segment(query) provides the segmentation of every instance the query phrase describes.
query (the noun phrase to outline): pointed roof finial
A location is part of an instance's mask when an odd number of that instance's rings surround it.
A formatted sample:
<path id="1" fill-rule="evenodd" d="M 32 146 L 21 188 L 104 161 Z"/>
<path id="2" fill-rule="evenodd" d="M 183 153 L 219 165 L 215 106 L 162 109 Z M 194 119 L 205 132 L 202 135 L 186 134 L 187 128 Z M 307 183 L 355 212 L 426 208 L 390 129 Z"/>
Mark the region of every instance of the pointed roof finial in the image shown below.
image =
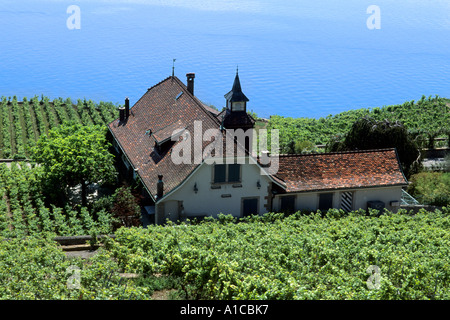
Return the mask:
<path id="1" fill-rule="evenodd" d="M 172 75 L 173 78 L 174 76 L 174 74 L 175 66 L 174 66 L 176 59 L 173 59 Z"/>
<path id="2" fill-rule="evenodd" d="M 237 64 L 236 73 L 238 76 L 238 66 Z"/>

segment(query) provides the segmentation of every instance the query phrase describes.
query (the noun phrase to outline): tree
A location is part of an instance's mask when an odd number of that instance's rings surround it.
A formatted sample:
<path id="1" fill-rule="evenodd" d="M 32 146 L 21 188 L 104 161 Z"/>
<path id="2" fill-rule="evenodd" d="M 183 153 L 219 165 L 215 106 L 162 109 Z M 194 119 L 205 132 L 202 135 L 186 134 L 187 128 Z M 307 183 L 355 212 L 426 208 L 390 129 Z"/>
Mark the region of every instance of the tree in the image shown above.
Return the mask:
<path id="1" fill-rule="evenodd" d="M 114 165 L 114 156 L 108 151 L 110 144 L 106 138 L 106 128 L 101 126 L 84 126 L 79 124 L 69 123 L 65 123 L 50 130 L 47 135 L 42 135 L 38 140 L 36 145 L 32 151 L 32 158 L 38 163 L 43 166 L 46 177 L 55 187 L 65 190 L 67 186 L 74 187 L 81 184 L 81 195 L 83 207 L 87 205 L 87 186 L 92 183 L 101 182 L 111 182 L 115 178 L 116 172 Z"/>
<path id="2" fill-rule="evenodd" d="M 300 154 L 306 154 L 310 153 L 317 152 L 317 148 L 315 144 L 308 140 L 302 140 L 295 142 L 295 153 Z"/>
<path id="3" fill-rule="evenodd" d="M 113 216 L 119 221 L 116 227 L 125 226 L 125 227 L 138 226 L 140 225 L 140 199 L 139 195 L 133 193 L 130 187 L 124 186 L 117 189 L 113 196 L 115 200 L 112 209 Z"/>
<path id="4" fill-rule="evenodd" d="M 420 151 L 416 143 L 403 124 L 398 121 L 392 122 L 387 120 L 379 121 L 369 117 L 363 117 L 356 121 L 344 137 L 340 141 L 335 138 L 331 139 L 327 145 L 327 152 L 358 150 L 380 149 L 387 148 L 396 148 L 403 171 L 407 177 L 419 170 L 421 163 Z"/>

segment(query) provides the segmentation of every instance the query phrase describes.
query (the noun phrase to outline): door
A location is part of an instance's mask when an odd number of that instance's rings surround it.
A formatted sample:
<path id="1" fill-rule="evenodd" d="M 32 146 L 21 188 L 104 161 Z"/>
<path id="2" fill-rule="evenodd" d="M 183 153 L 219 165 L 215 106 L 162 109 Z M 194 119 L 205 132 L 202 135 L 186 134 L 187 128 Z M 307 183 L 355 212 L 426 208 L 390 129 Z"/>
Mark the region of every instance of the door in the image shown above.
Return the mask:
<path id="1" fill-rule="evenodd" d="M 333 206 L 333 193 L 321 193 L 323 194 L 319 194 L 319 202 L 318 209 L 321 211 L 326 211 L 332 208 Z"/>
<path id="2" fill-rule="evenodd" d="M 164 202 L 165 218 L 170 220 L 173 222 L 177 222 L 175 221 L 179 220 L 179 203 L 178 201 L 170 200 L 172 201 L 168 201 Z"/>
<path id="3" fill-rule="evenodd" d="M 245 217 L 254 214 L 258 214 L 258 206 L 259 198 L 257 197 L 253 197 L 255 198 L 242 198 L 242 216 Z"/>

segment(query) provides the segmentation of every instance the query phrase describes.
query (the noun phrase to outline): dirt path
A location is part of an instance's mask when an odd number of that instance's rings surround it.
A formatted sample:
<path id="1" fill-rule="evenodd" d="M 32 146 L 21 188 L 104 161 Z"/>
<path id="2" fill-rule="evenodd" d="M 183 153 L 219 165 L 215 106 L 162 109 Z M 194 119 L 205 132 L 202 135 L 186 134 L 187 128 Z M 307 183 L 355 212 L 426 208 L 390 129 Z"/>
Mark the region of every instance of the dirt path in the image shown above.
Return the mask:
<path id="1" fill-rule="evenodd" d="M 11 166 L 11 163 L 15 162 L 14 163 L 19 162 L 20 161 L 5 161 L 5 159 L 0 159 L 0 164 L 3 163 L 5 163 L 8 168 L 12 167 Z M 31 163 L 27 162 L 25 162 L 27 166 L 31 168 Z M 19 167 L 20 169 L 20 164 L 18 163 L 17 164 Z"/>
<path id="2" fill-rule="evenodd" d="M 152 300 L 169 300 L 169 297 L 170 293 L 176 291 L 176 289 L 165 289 L 158 291 L 154 291 L 154 292 L 151 297 Z"/>

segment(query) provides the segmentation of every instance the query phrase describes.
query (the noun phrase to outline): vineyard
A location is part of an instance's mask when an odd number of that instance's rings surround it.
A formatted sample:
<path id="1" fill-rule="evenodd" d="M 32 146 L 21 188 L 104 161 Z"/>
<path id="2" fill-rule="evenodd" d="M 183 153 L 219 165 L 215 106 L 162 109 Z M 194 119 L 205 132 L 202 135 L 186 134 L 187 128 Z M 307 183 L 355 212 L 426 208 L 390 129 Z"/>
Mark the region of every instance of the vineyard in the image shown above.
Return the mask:
<path id="1" fill-rule="evenodd" d="M 279 129 L 280 145 L 280 149 L 283 154 L 289 152 L 289 144 L 297 142 L 308 145 L 326 145 L 332 136 L 343 135 L 347 132 L 355 121 L 365 116 L 369 116 L 377 120 L 382 121 L 386 119 L 393 122 L 397 120 L 403 123 L 410 133 L 416 137 L 420 136 L 423 141 L 429 141 L 433 142 L 438 138 L 444 138 L 443 142 L 437 143 L 433 146 L 440 147 L 448 146 L 450 133 L 450 104 L 448 99 L 437 97 L 423 97 L 417 101 L 412 100 L 399 105 L 351 110 L 334 115 L 330 115 L 325 118 L 313 119 L 315 118 L 293 118 L 278 116 L 271 116 L 267 129 Z M 428 146 L 424 143 L 423 147 Z"/>
<path id="2" fill-rule="evenodd" d="M 46 134 L 48 130 L 59 125 L 65 121 L 70 121 L 86 125 L 95 124 L 103 125 L 110 122 L 117 117 L 116 113 L 117 107 L 111 103 L 101 102 L 97 104 L 90 100 L 78 100 L 77 104 L 73 104 L 70 98 L 64 100 L 61 98 L 50 101 L 48 97 L 42 96 L 40 99 L 36 96 L 30 99 L 25 98 L 19 102 L 15 96 L 12 98 L 1 97 L 0 106 L 0 159 L 12 158 L 21 159 L 29 157 L 30 153 L 30 149 L 35 143 L 41 134 Z"/>
<path id="3" fill-rule="evenodd" d="M 78 206 L 72 207 L 67 204 L 63 209 L 51 204 L 46 206 L 40 183 L 40 175 L 42 170 L 35 165 L 29 165 L 25 163 L 12 163 L 9 169 L 4 163 L 0 165 L 0 235 L 7 238 L 18 238 L 43 234 L 52 236 L 61 235 L 65 236 L 78 235 L 87 235 L 93 232 L 104 234 L 108 234 L 112 232 L 113 219 L 110 213 L 104 210 L 95 213 L 95 216 L 88 208 Z"/>
<path id="4" fill-rule="evenodd" d="M 272 115 L 266 128 L 279 130 L 280 144 L 280 150 L 285 153 L 290 142 L 298 142 L 310 147 L 326 144 L 332 136 L 345 134 L 353 122 L 364 116 L 370 116 L 377 120 L 387 119 L 392 121 L 399 120 L 415 135 L 421 135 L 426 139 L 444 138 L 448 141 L 450 133 L 450 100 L 436 96 L 427 98 L 423 95 L 420 100 L 406 102 L 399 105 L 351 110 L 334 115 L 330 115 L 325 118 L 288 118 L 276 115 Z M 48 97 L 43 96 L 39 98 L 36 96 L 30 99 L 25 98 L 19 102 L 15 96 L 11 98 L 1 97 L 0 106 L 0 159 L 9 158 L 24 159 L 30 155 L 29 151 L 41 134 L 47 133 L 49 129 L 59 125 L 65 121 L 71 121 L 85 125 L 96 124 L 107 124 L 117 117 L 117 106 L 109 102 L 103 102 L 95 103 L 90 100 L 78 100 L 75 105 L 70 98 L 64 99 L 60 98 L 50 101 Z M 447 146 L 445 142 L 440 142 L 435 146 Z"/>
<path id="5" fill-rule="evenodd" d="M 267 214 L 262 217 L 251 217 L 238 223 L 229 216 L 222 216 L 218 219 L 196 225 L 184 224 L 167 227 L 153 226 L 146 229 L 119 229 L 109 251 L 118 259 L 119 266 L 128 272 L 149 273 L 163 273 L 182 278 L 181 291 L 187 299 L 415 299 L 450 299 L 450 232 L 450 207 L 442 211 L 424 212 L 411 216 L 404 211 L 394 214 L 388 212 L 379 217 L 368 215 L 363 211 L 353 212 L 347 215 L 335 210 L 322 217 L 319 213 L 308 215 L 295 214 L 285 218 L 280 214 Z M 370 270 L 378 270 L 375 275 Z"/>
<path id="6" fill-rule="evenodd" d="M 129 280 L 120 277 L 117 265 L 110 257 L 108 253 L 103 251 L 92 257 L 87 264 L 81 259 L 67 258 L 64 253 L 56 244 L 45 239 L 30 237 L 26 239 L 10 239 L 6 241 L 0 238 L 0 300 L 75 300 L 82 299 L 87 300 L 102 299 L 106 300 L 113 299 L 149 299 L 152 292 L 152 283 L 143 286 L 135 285 L 133 279 Z"/>
<path id="7" fill-rule="evenodd" d="M 150 299 L 154 290 L 169 289 L 175 292 L 174 297 L 180 299 L 223 299 L 292 300 L 299 299 L 414 300 L 421 299 L 450 300 L 450 263 L 448 259 L 450 252 L 450 207 L 432 212 L 422 211 L 413 216 L 404 211 L 395 214 L 387 212 L 377 217 L 370 212 L 358 211 L 344 214 L 335 210 L 324 216 L 318 213 L 307 215 L 295 214 L 285 217 L 281 214 L 247 217 L 239 222 L 230 216 L 221 216 L 198 223 L 189 222 L 164 226 L 150 226 L 146 229 L 134 227 L 117 229 L 115 238 L 105 238 L 104 246 L 87 264 L 80 259 L 66 258 L 57 244 L 36 237 L 0 241 L 0 299 Z M 74 277 L 69 271 L 76 267 L 79 271 L 79 285 L 75 290 L 66 283 Z M 120 274 L 138 274 L 134 279 L 121 279 Z"/>
<path id="8" fill-rule="evenodd" d="M 62 207 L 49 203 L 43 192 L 43 169 L 34 163 L 13 162 L 8 164 L 0 163 L 0 299 L 151 299 L 155 290 L 172 290 L 177 299 L 282 299 L 286 300 L 305 299 L 366 299 L 373 300 L 450 299 L 450 206 L 429 213 L 423 209 L 414 215 L 400 209 L 398 213 L 385 212 L 379 216 L 374 212 L 361 210 L 348 213 L 333 209 L 325 213 L 296 213 L 286 217 L 278 212 L 238 219 L 220 214 L 218 219 L 206 218 L 202 222 L 190 221 L 162 226 L 116 228 L 112 213 L 100 206 L 85 207 L 68 203 Z M 0 104 L 0 158 L 27 159 L 39 136 L 67 121 L 89 125 L 103 125 L 116 118 L 116 105 L 78 100 L 77 104 L 60 98 L 52 101 L 43 96 L 19 101 L 2 97 Z M 290 139 L 325 144 L 330 135 L 343 134 L 358 117 L 369 115 L 377 119 L 401 120 L 413 133 L 448 138 L 450 115 L 446 98 L 423 98 L 419 101 L 381 108 L 355 110 L 319 119 L 295 119 L 272 116 L 268 128 L 279 128 L 281 147 L 286 146 Z M 115 238 L 103 238 L 103 245 L 89 261 L 67 257 L 52 238 L 56 236 L 93 235 L 115 233 Z M 123 279 L 122 274 L 134 274 L 137 278 Z M 70 279 L 78 280 L 76 288 L 71 287 Z M 439 184 L 429 190 L 442 189 Z M 441 174 L 447 183 L 449 175 Z"/>

